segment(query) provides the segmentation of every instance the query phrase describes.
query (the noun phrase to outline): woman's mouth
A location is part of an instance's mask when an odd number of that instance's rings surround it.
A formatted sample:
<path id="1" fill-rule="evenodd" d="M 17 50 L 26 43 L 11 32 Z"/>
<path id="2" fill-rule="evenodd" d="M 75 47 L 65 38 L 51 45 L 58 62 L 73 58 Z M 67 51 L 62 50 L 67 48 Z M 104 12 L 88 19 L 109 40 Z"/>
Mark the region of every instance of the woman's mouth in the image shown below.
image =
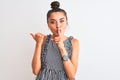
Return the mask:
<path id="1" fill-rule="evenodd" d="M 58 30 L 56 30 L 56 33 L 58 33 Z"/>
<path id="2" fill-rule="evenodd" d="M 57 30 L 59 29 L 55 30 L 56 35 L 59 35 L 61 32 L 60 28 L 59 30 Z"/>

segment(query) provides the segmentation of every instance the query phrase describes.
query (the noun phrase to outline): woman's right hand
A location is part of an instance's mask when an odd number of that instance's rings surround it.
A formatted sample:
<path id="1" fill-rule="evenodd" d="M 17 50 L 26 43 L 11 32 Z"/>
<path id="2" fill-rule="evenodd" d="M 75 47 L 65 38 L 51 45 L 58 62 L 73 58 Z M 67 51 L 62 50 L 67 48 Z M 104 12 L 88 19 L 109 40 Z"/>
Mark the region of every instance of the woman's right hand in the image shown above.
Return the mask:
<path id="1" fill-rule="evenodd" d="M 30 34 L 36 42 L 36 44 L 41 45 L 42 45 L 44 38 L 45 35 L 41 33 L 34 33 L 36 34 L 31 33 Z"/>
<path id="2" fill-rule="evenodd" d="M 44 34 L 40 33 L 34 33 L 36 34 L 30 33 L 31 37 L 32 36 L 36 43 L 36 45 L 33 58 L 32 61 L 32 70 L 35 75 L 37 75 L 39 72 L 41 68 L 41 57 L 42 47 L 45 36 Z"/>

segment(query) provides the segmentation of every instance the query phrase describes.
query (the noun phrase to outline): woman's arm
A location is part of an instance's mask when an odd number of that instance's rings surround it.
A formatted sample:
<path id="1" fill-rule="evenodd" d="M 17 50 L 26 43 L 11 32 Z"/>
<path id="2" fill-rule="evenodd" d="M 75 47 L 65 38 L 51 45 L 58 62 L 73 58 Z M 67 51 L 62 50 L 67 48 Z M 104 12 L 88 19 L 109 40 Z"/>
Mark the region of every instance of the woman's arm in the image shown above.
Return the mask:
<path id="1" fill-rule="evenodd" d="M 72 39 L 72 52 L 71 59 L 66 60 L 68 61 L 63 61 L 64 67 L 64 68 L 69 79 L 70 80 L 74 80 L 76 73 L 78 65 L 79 49 L 79 41 L 76 39 Z M 65 49 L 65 47 L 61 47 L 63 48 L 60 48 L 61 55 L 63 58 L 64 55 L 68 55 L 68 54 Z"/>
<path id="2" fill-rule="evenodd" d="M 40 33 L 36 33 L 35 35 L 33 34 L 31 34 L 33 38 L 36 42 L 36 45 L 33 57 L 32 62 L 32 70 L 35 75 L 37 75 L 39 72 L 41 68 L 41 53 L 44 40 L 45 36 L 44 35 Z"/>
<path id="3" fill-rule="evenodd" d="M 32 62 L 32 70 L 35 75 L 37 75 L 39 73 L 41 66 L 41 48 L 42 46 L 38 44 L 36 44 L 36 45 L 33 57 Z"/>

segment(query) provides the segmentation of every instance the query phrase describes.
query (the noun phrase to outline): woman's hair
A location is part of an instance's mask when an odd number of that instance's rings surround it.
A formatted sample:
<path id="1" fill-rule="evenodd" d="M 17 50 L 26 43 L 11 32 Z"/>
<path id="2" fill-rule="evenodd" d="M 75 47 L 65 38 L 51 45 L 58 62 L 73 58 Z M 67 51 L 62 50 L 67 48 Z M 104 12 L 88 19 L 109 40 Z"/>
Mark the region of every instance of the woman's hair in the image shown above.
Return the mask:
<path id="1" fill-rule="evenodd" d="M 51 7 L 52 9 L 48 11 L 47 16 L 47 22 L 48 20 L 48 19 L 53 12 L 63 12 L 66 18 L 67 21 L 67 15 L 66 11 L 60 8 L 58 7 L 60 7 L 60 3 L 58 1 L 54 1 L 51 3 Z"/>

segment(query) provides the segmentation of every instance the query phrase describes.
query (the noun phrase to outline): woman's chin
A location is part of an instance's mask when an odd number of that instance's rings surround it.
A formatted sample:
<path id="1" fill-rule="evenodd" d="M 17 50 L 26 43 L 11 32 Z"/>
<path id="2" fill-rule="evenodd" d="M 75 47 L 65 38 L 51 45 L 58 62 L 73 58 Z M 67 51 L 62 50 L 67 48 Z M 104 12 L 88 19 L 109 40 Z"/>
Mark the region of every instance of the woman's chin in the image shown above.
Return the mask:
<path id="1" fill-rule="evenodd" d="M 54 33 L 56 34 L 52 34 L 55 36 L 59 36 L 58 33 Z"/>

